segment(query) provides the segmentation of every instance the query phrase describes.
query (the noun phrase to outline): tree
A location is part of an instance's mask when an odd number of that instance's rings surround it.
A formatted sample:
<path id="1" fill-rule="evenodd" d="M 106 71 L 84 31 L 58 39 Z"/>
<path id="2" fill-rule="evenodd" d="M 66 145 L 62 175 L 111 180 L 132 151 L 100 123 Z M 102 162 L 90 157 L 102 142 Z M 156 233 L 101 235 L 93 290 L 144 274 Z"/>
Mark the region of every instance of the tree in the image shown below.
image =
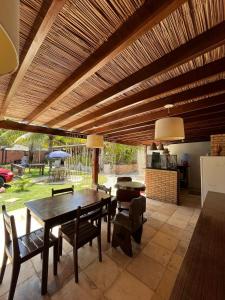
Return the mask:
<path id="1" fill-rule="evenodd" d="M 104 161 L 105 163 L 116 164 L 130 164 L 137 161 L 137 152 L 138 148 L 134 146 L 131 146 L 114 143 L 107 142 L 105 143 L 104 152 Z"/>
<path id="2" fill-rule="evenodd" d="M 0 144 L 3 148 L 4 150 L 4 147 L 11 147 L 16 144 L 27 146 L 29 150 L 29 163 L 32 163 L 33 159 L 33 155 L 35 150 L 40 150 L 44 148 L 48 149 L 48 153 L 52 151 L 54 146 L 65 145 L 77 144 L 84 143 L 84 139 L 79 138 L 75 137 L 70 137 L 56 136 L 44 134 L 36 133 L 26 133 L 22 131 L 8 130 L 0 130 Z"/>
<path id="3" fill-rule="evenodd" d="M 29 163 L 32 163 L 33 159 L 34 151 L 36 150 L 40 150 L 44 147 L 48 147 L 50 139 L 48 135 L 44 134 L 36 133 L 27 133 L 23 134 L 14 140 L 14 144 L 21 144 L 27 146 L 29 150 Z"/>

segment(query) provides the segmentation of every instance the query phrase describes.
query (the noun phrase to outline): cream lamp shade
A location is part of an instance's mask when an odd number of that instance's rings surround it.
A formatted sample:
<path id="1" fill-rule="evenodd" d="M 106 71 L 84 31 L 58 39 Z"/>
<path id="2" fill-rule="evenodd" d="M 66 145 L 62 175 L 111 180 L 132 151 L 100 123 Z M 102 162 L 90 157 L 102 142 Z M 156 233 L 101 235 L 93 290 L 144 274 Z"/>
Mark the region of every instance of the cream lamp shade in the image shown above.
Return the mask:
<path id="1" fill-rule="evenodd" d="M 19 62 L 19 6 L 20 0 L 2 0 L 0 7 L 0 76 L 5 74 L 14 72 L 18 68 Z"/>
<path id="2" fill-rule="evenodd" d="M 185 138 L 184 127 L 183 119 L 178 117 L 167 117 L 157 120 L 155 123 L 155 140 L 167 141 L 180 140 Z"/>
<path id="3" fill-rule="evenodd" d="M 92 135 L 88 135 L 87 138 L 86 147 L 89 148 L 103 148 L 104 146 L 103 140 L 103 136 L 98 135 L 94 135 L 94 134 Z"/>

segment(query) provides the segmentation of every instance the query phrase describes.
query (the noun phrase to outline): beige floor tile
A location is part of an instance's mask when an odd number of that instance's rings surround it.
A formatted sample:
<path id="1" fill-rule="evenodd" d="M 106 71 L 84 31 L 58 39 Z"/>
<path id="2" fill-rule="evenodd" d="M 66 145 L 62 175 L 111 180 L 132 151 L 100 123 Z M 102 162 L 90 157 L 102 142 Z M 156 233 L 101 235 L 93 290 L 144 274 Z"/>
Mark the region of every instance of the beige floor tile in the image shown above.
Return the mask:
<path id="1" fill-rule="evenodd" d="M 178 244 L 178 239 L 175 238 L 171 236 L 160 231 L 153 237 L 152 242 L 158 245 L 162 246 L 171 251 L 174 251 L 176 248 Z"/>
<path id="2" fill-rule="evenodd" d="M 21 284 L 22 285 L 17 286 L 14 298 L 14 300 L 50 300 L 50 299 L 49 295 L 41 296 L 41 283 L 39 278 L 35 275 L 34 275 L 28 279 Z"/>
<path id="3" fill-rule="evenodd" d="M 183 257 L 179 255 L 175 254 L 173 254 L 171 258 L 167 267 L 167 269 L 176 273 L 178 273 L 179 270 L 183 261 Z"/>
<path id="4" fill-rule="evenodd" d="M 142 234 L 141 245 L 139 246 L 143 247 L 149 242 L 156 233 L 157 232 L 154 228 L 150 226 L 146 223 L 145 223 L 143 227 L 143 232 Z"/>
<path id="5" fill-rule="evenodd" d="M 147 222 L 147 224 L 154 228 L 155 230 L 159 230 L 164 223 L 164 222 L 158 220 L 153 218 L 152 219 L 151 215 Z"/>
<path id="6" fill-rule="evenodd" d="M 107 255 L 122 268 L 124 269 L 132 260 L 134 258 L 129 257 L 123 253 L 123 251 L 119 248 L 121 247 L 114 248 L 112 247 L 104 253 Z"/>
<path id="7" fill-rule="evenodd" d="M 189 240 L 190 241 L 193 234 L 193 231 L 185 230 L 184 229 L 180 238 L 181 241 L 187 241 L 189 244 Z"/>
<path id="8" fill-rule="evenodd" d="M 6 294 L 1 296 L 0 295 L 0 300 L 8 300 L 8 294 Z"/>
<path id="9" fill-rule="evenodd" d="M 166 223 L 160 228 L 160 232 L 161 231 L 164 233 L 176 238 L 176 239 L 180 239 L 182 237 L 183 231 L 182 229 L 172 225 Z"/>
<path id="10" fill-rule="evenodd" d="M 74 278 L 74 269 L 73 258 L 72 253 L 71 253 L 67 255 L 63 255 L 60 259 L 60 263 L 58 265 L 58 276 L 54 276 L 53 273 L 52 266 L 49 267 L 48 278 L 48 291 L 51 295 L 58 291 L 72 278 Z M 42 274 L 41 270 L 38 274 L 40 279 L 42 275 Z"/>
<path id="11" fill-rule="evenodd" d="M 103 261 L 101 262 L 95 262 L 88 266 L 84 271 L 87 276 L 94 282 L 95 282 L 96 286 L 103 291 L 104 291 L 110 287 L 117 277 L 118 277 L 122 270 L 113 260 L 106 255 L 103 255 Z"/>
<path id="12" fill-rule="evenodd" d="M 191 217 L 193 215 L 194 211 L 194 209 L 189 207 L 185 207 L 179 206 L 176 211 L 176 213 L 184 216 Z"/>
<path id="13" fill-rule="evenodd" d="M 18 286 L 22 283 L 30 278 L 34 275 L 35 275 L 35 271 L 30 261 L 27 261 L 21 265 L 21 267 L 18 279 L 17 286 Z M 12 265 L 10 262 L 6 267 L 5 273 L 4 276 L 3 281 L 0 287 L 0 296 L 4 295 L 9 290 L 12 272 Z"/>
<path id="14" fill-rule="evenodd" d="M 79 275 L 79 283 L 77 284 L 75 283 L 74 278 L 73 278 L 62 287 L 63 288 L 50 298 L 53 300 L 64 300 L 62 299 L 71 300 L 88 300 L 101 299 L 101 292 L 97 287 L 94 282 L 92 282 L 82 271 Z"/>
<path id="15" fill-rule="evenodd" d="M 166 266 L 171 258 L 172 252 L 166 249 L 165 248 L 158 245 L 150 242 L 143 250 L 142 253 L 150 257 L 164 266 Z"/>
<path id="16" fill-rule="evenodd" d="M 152 212 L 152 216 L 151 214 L 152 218 L 153 218 L 160 221 L 165 222 L 167 222 L 165 221 L 169 218 L 168 215 L 166 215 L 162 213 L 158 212 L 154 212 L 153 214 Z"/>
<path id="17" fill-rule="evenodd" d="M 192 218 L 191 217 L 190 215 L 186 215 L 180 212 L 176 211 L 175 211 L 173 215 L 172 214 L 171 218 L 174 218 L 188 222 L 190 222 L 188 221 Z"/>
<path id="18" fill-rule="evenodd" d="M 152 300 L 162 300 L 162 298 L 157 292 L 155 293 L 154 293 L 151 299 Z"/>
<path id="19" fill-rule="evenodd" d="M 105 293 L 105 298 L 108 300 L 148 300 L 152 299 L 153 291 L 136 278 L 127 272 L 125 270 L 114 283 L 110 289 Z"/>
<path id="20" fill-rule="evenodd" d="M 141 253 L 140 255 L 139 255 L 128 265 L 127 270 L 133 275 L 144 283 L 154 291 L 157 287 L 161 278 L 162 278 L 164 271 L 165 270 L 163 266 L 151 258 Z"/>
<path id="21" fill-rule="evenodd" d="M 174 253 L 182 257 L 184 257 L 187 251 L 189 244 L 189 242 L 187 240 L 183 241 L 185 240 L 181 241 L 178 243 L 178 244 L 176 249 Z"/>
<path id="22" fill-rule="evenodd" d="M 161 298 L 163 300 L 169 300 L 171 292 L 173 288 L 176 278 L 176 273 L 173 272 L 169 270 L 166 270 L 164 274 L 156 291 L 156 295 L 157 293 Z"/>
<path id="23" fill-rule="evenodd" d="M 174 214 L 172 217 L 167 220 L 167 223 L 171 225 L 175 226 L 181 229 L 185 229 L 188 223 L 188 220 L 177 215 L 174 216 Z"/>
<path id="24" fill-rule="evenodd" d="M 96 260 L 98 260 L 98 252 L 97 247 L 92 247 L 87 244 L 86 245 L 78 250 L 78 263 L 80 268 L 83 269 L 84 269 L 90 264 Z"/>

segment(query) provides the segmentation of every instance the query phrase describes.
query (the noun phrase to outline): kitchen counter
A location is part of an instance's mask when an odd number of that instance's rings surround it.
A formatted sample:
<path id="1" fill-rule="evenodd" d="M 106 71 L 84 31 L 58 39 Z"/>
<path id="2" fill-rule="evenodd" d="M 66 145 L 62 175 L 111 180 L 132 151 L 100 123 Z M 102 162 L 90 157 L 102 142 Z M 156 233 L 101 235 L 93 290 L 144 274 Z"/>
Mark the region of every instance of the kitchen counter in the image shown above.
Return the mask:
<path id="1" fill-rule="evenodd" d="M 180 269 L 171 295 L 170 300 L 198 300 L 202 299 L 207 300 L 225 300 L 225 285 L 224 281 L 225 277 L 225 200 L 225 194 L 214 192 L 208 192 L 200 215 L 192 237 L 186 254 Z"/>
<path id="2" fill-rule="evenodd" d="M 178 175 L 179 177 L 177 170 L 166 169 L 162 169 L 146 168 L 145 171 L 146 196 L 151 199 L 171 203 L 178 204 L 179 200 L 179 192 Z"/>

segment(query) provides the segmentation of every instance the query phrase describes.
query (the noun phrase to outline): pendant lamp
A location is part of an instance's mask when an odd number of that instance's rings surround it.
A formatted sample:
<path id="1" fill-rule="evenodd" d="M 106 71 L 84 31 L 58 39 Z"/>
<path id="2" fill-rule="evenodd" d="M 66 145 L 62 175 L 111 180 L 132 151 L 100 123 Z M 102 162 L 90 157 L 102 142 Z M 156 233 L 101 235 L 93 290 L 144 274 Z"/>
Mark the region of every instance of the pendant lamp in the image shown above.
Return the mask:
<path id="1" fill-rule="evenodd" d="M 184 127 L 184 123 L 182 118 L 178 117 L 173 117 L 167 116 L 169 117 L 164 118 L 160 119 L 155 122 L 155 140 L 168 141 L 170 141 L 181 140 L 185 138 Z M 164 107 L 168 109 L 168 115 L 170 115 L 169 114 L 169 109 L 173 107 L 172 103 L 167 105 Z"/>
<path id="2" fill-rule="evenodd" d="M 10 73 L 15 72 L 18 67 L 19 63 L 19 6 L 20 0 L 2 0 L 0 7 L 0 76 L 6 74 Z"/>
<path id="3" fill-rule="evenodd" d="M 86 147 L 89 148 L 103 148 L 104 146 L 103 136 L 98 135 L 94 135 L 95 134 L 91 135 L 88 135 L 87 138 Z"/>
<path id="4" fill-rule="evenodd" d="M 169 141 L 180 140 L 184 139 L 185 137 L 184 130 L 184 126 L 183 119 L 178 117 L 166 117 L 168 118 L 163 118 L 156 121 L 155 124 L 155 140 Z"/>

